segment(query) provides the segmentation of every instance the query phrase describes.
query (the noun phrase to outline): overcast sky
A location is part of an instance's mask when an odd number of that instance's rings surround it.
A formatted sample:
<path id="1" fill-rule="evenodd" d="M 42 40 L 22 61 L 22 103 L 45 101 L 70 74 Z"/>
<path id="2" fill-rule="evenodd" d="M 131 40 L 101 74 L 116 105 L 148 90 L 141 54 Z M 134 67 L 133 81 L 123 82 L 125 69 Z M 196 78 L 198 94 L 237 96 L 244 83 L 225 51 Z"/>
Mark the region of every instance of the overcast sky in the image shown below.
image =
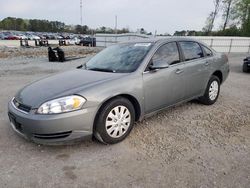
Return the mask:
<path id="1" fill-rule="evenodd" d="M 106 26 L 114 28 L 115 22 L 115 15 L 118 15 L 118 28 L 127 27 L 134 31 L 139 28 L 145 28 L 146 31 L 150 32 L 158 31 L 158 33 L 163 33 L 167 32 L 172 34 L 175 30 L 201 30 L 210 11 L 213 11 L 213 0 L 83 0 L 83 24 L 95 28 L 102 26 Z M 80 24 L 80 0 L 0 0 L 0 19 L 10 16 L 13 17 L 45 19 L 52 21 L 58 20 L 66 23 L 67 24 Z"/>

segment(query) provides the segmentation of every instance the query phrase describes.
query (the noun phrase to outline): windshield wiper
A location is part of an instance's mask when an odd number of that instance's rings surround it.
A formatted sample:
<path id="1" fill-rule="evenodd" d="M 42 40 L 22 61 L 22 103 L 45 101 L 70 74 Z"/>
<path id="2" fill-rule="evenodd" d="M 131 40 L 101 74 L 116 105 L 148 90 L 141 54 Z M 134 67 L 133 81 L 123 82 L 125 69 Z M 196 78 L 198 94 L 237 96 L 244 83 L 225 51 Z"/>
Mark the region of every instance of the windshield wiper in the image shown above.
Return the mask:
<path id="1" fill-rule="evenodd" d="M 95 71 L 108 72 L 117 72 L 115 71 L 110 69 L 100 68 L 88 68 L 90 69 L 86 69 L 89 70 Z"/>

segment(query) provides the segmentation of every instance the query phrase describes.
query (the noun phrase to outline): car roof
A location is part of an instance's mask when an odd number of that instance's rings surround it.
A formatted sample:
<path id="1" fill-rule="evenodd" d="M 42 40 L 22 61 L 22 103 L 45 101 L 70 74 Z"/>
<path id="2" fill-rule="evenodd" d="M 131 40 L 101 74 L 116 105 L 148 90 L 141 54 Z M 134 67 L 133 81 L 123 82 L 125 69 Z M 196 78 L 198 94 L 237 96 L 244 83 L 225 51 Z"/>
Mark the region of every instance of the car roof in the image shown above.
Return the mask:
<path id="1" fill-rule="evenodd" d="M 161 38 L 157 37 L 155 38 L 149 38 L 139 39 L 133 40 L 126 42 L 122 42 L 125 43 L 162 43 L 176 41 L 190 41 L 197 42 L 201 43 L 201 42 L 195 39 L 187 37 L 167 37 Z"/>

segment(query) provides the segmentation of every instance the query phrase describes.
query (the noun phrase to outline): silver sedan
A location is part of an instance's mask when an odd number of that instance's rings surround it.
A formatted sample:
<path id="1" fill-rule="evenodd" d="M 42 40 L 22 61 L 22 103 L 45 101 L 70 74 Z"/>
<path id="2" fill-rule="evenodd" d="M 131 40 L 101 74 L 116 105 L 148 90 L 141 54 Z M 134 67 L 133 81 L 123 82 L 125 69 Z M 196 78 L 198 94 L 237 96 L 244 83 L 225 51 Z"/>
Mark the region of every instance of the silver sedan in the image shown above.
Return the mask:
<path id="1" fill-rule="evenodd" d="M 28 139 L 38 143 L 49 144 L 58 144 L 67 141 L 71 141 L 95 136 L 100 141 L 107 144 L 112 144 L 117 143 L 126 138 L 132 129 L 135 121 L 138 121 L 165 108 L 194 99 L 198 99 L 202 104 L 211 105 L 215 103 L 219 96 L 221 84 L 225 81 L 229 73 L 229 66 L 227 56 L 217 52 L 200 42 L 192 39 L 182 38 L 173 38 L 169 39 L 157 39 L 123 43 L 111 46 L 103 50 L 83 65 L 74 70 L 58 74 L 35 82 L 25 87 L 17 93 L 9 103 L 8 108 L 10 113 L 8 113 L 11 125 L 18 134 Z"/>

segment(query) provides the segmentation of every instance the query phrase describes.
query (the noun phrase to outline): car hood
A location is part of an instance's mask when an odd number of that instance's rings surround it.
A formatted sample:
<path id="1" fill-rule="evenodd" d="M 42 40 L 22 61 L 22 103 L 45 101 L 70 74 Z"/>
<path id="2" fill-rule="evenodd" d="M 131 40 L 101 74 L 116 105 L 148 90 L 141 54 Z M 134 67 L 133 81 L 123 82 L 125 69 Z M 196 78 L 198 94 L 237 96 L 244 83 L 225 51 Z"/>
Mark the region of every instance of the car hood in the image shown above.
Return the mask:
<path id="1" fill-rule="evenodd" d="M 97 84 L 100 84 L 104 82 L 110 81 L 116 79 L 126 74 L 116 73 L 110 73 L 104 72 L 90 71 L 82 69 L 77 69 L 75 70 L 69 71 L 62 73 L 57 74 L 43 79 L 39 80 L 28 85 L 22 89 L 16 94 L 15 99 L 19 102 L 33 108 L 37 108 L 43 103 L 50 100 L 60 97 L 75 94 L 89 87 L 91 87 Z"/>

